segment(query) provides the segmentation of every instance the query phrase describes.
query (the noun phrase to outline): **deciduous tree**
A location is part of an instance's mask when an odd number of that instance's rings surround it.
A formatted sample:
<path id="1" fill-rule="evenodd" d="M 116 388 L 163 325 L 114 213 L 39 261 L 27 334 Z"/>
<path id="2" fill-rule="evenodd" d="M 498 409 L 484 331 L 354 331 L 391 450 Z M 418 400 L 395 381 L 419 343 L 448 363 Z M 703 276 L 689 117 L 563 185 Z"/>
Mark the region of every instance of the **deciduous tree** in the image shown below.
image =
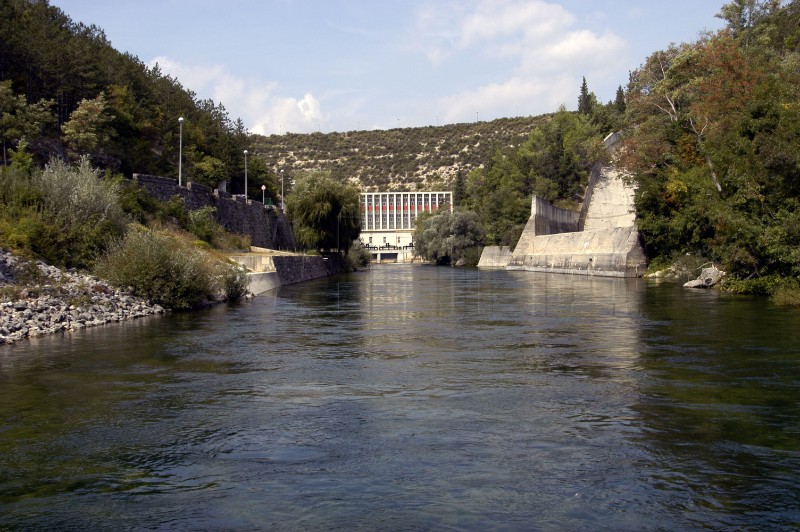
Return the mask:
<path id="1" fill-rule="evenodd" d="M 294 223 L 295 236 L 301 245 L 318 250 L 349 249 L 351 242 L 360 235 L 359 192 L 356 187 L 338 181 L 332 178 L 328 172 L 316 172 L 298 175 L 292 192 L 287 196 L 286 205 L 288 218 Z"/>

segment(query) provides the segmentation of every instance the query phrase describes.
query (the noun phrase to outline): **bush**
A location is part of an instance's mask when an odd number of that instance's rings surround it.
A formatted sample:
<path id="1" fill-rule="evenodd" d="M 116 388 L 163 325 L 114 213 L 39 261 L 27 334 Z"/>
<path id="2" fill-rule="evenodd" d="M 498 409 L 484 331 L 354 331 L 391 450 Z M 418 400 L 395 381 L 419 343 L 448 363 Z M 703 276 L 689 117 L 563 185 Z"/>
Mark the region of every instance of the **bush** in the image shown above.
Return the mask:
<path id="1" fill-rule="evenodd" d="M 169 308 L 178 310 L 199 307 L 206 303 L 215 293 L 218 268 L 207 255 L 172 235 L 134 226 L 124 238 L 113 244 L 106 255 L 96 264 L 95 274 L 120 287 L 130 287 L 134 294 Z"/>
<path id="2" fill-rule="evenodd" d="M 777 275 L 771 275 L 767 276 L 757 277 L 746 279 L 740 279 L 733 277 L 724 279 L 722 287 L 727 291 L 739 294 L 749 294 L 767 296 L 771 296 L 782 286 L 783 282 L 782 278 Z"/>
<path id="3" fill-rule="evenodd" d="M 248 293 L 248 284 L 249 286 L 246 269 L 238 264 L 232 264 L 220 262 L 218 276 L 221 282 L 221 289 L 227 301 L 233 303 L 237 302 Z"/>
<path id="4" fill-rule="evenodd" d="M 21 253 L 34 255 L 53 265 L 87 268 L 92 266 L 97 255 L 103 252 L 110 241 L 124 234 L 129 218 L 122 208 L 118 198 L 119 182 L 104 179 L 84 160 L 75 168 L 59 160 L 54 160 L 44 170 L 36 171 L 31 175 L 12 169 L 3 169 L 0 173 L 0 203 L 4 205 L 0 213 L 0 242 L 7 247 Z"/>
<path id="5" fill-rule="evenodd" d="M 212 243 L 216 235 L 224 231 L 224 230 L 214 217 L 216 210 L 214 207 L 206 206 L 199 209 L 188 212 L 188 225 L 187 229 L 198 238 L 208 243 Z"/>
<path id="6" fill-rule="evenodd" d="M 789 280 L 785 280 L 774 292 L 772 296 L 773 302 L 781 306 L 800 307 L 800 283 L 795 279 L 791 279 Z"/>
<path id="7" fill-rule="evenodd" d="M 345 257 L 346 264 L 349 270 L 353 271 L 366 268 L 369 266 L 371 259 L 371 254 L 358 239 L 352 242 L 352 243 Z"/>
<path id="8" fill-rule="evenodd" d="M 77 167 L 71 167 L 63 161 L 56 159 L 50 162 L 43 171 L 34 175 L 33 182 L 42 195 L 45 209 L 67 230 L 72 230 L 79 226 L 90 223 L 102 223 L 122 234 L 129 220 L 119 201 L 120 186 L 118 181 L 100 178 L 99 172 L 90 166 L 88 159 L 83 158 Z"/>
<path id="9" fill-rule="evenodd" d="M 464 266 L 477 266 L 480 260 L 483 250 L 483 246 L 476 246 L 469 248 L 465 249 L 463 253 L 462 258 Z"/>

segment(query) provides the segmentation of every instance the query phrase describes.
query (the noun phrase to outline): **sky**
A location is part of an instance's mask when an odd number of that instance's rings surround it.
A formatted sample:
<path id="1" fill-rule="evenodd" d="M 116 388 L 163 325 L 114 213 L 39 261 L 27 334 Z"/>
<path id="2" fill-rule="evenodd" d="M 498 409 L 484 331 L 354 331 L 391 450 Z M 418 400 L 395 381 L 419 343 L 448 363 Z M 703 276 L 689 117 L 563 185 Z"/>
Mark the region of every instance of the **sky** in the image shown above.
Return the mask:
<path id="1" fill-rule="evenodd" d="M 617 87 L 626 85 L 629 72 L 641 65 L 648 55 L 673 43 L 694 42 L 703 31 L 716 31 L 724 26 L 716 16 L 724 0 L 181 0 L 50 0 L 76 22 L 98 25 L 116 50 L 130 53 L 152 68 L 155 64 L 201 98 L 223 104 L 232 120 L 241 118 L 249 131 L 263 135 L 418 127 L 520 116 L 533 116 L 556 111 L 561 104 L 574 111 L 583 77 L 602 103 L 614 99 Z"/>

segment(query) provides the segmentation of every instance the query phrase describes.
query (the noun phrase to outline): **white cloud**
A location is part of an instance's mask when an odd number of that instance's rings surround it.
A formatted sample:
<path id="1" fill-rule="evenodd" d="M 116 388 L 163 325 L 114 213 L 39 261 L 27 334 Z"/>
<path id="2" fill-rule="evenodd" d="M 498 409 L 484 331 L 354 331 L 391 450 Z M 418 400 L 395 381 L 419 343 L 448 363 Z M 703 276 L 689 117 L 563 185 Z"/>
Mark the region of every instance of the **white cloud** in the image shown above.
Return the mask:
<path id="1" fill-rule="evenodd" d="M 290 97 L 271 99 L 269 106 L 256 116 L 251 131 L 260 134 L 283 133 L 292 132 L 297 133 L 317 131 L 325 120 L 321 110 L 320 102 L 311 93 L 307 93 L 301 100 Z"/>
<path id="2" fill-rule="evenodd" d="M 224 106 L 233 121 L 240 117 L 251 132 L 265 135 L 292 132 L 298 133 L 316 131 L 327 123 L 327 116 L 322 112 L 320 102 L 310 91 L 300 98 L 281 96 L 275 94 L 278 84 L 273 82 L 261 83 L 253 80 L 236 77 L 227 72 L 221 65 L 197 66 L 184 65 L 163 56 L 150 61 L 151 67 L 157 63 L 163 73 L 176 78 L 184 87 L 193 91 L 202 99 L 209 98 Z"/>
<path id="3" fill-rule="evenodd" d="M 417 12 L 417 31 L 430 61 L 436 66 L 448 61 L 466 61 L 476 72 L 475 79 L 480 79 L 481 70 L 490 71 L 494 61 L 502 60 L 510 65 L 505 74 L 495 74 L 496 79 L 485 80 L 475 87 L 441 99 L 446 120 L 466 121 L 481 109 L 496 109 L 500 117 L 522 107 L 533 113 L 554 111 L 562 103 L 574 109 L 582 75 L 587 78 L 590 88 L 604 83 L 627 64 L 627 43 L 611 31 L 598 31 L 591 27 L 580 27 L 577 18 L 558 3 L 541 0 L 479 0 L 467 6 L 461 4 L 457 7 L 436 5 Z M 455 28 L 455 34 L 443 39 L 442 24 Z M 600 19 L 603 13 L 594 13 L 593 21 Z"/>
<path id="4" fill-rule="evenodd" d="M 442 98 L 438 107 L 443 110 L 444 122 L 462 122 L 498 116 L 537 115 L 555 111 L 561 105 L 572 99 L 577 90 L 574 79 L 568 75 L 539 80 L 529 78 L 515 77 L 500 83 L 493 83 Z"/>
<path id="5" fill-rule="evenodd" d="M 519 70 L 535 75 L 553 71 L 558 72 L 580 72 L 587 77 L 602 77 L 608 70 L 620 66 L 626 52 L 626 42 L 609 31 L 601 35 L 589 30 L 583 29 L 564 33 L 556 39 L 527 48 L 520 57 Z"/>
<path id="6" fill-rule="evenodd" d="M 559 5 L 541 1 L 500 1 L 484 0 L 478 4 L 474 12 L 462 20 L 460 46 L 467 47 L 481 42 L 505 37 L 529 39 L 531 37 L 540 40 L 553 36 L 561 29 L 571 26 L 574 22 L 574 17 Z"/>

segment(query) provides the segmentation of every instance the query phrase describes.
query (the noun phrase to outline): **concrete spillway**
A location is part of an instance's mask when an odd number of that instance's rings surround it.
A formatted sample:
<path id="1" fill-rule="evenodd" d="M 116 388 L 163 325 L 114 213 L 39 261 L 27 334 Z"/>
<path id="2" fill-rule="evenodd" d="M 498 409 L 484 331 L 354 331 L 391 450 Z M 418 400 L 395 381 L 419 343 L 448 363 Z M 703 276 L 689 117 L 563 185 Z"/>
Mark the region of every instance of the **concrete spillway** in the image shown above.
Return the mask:
<path id="1" fill-rule="evenodd" d="M 531 216 L 512 254 L 494 248 L 486 248 L 478 267 L 499 267 L 511 270 L 544 271 L 577 274 L 622 277 L 633 277 L 642 275 L 646 267 L 646 259 L 635 224 L 634 189 L 616 169 L 597 165 L 593 171 L 582 211 L 573 211 L 557 208 L 541 198 L 534 197 L 532 201 Z"/>

